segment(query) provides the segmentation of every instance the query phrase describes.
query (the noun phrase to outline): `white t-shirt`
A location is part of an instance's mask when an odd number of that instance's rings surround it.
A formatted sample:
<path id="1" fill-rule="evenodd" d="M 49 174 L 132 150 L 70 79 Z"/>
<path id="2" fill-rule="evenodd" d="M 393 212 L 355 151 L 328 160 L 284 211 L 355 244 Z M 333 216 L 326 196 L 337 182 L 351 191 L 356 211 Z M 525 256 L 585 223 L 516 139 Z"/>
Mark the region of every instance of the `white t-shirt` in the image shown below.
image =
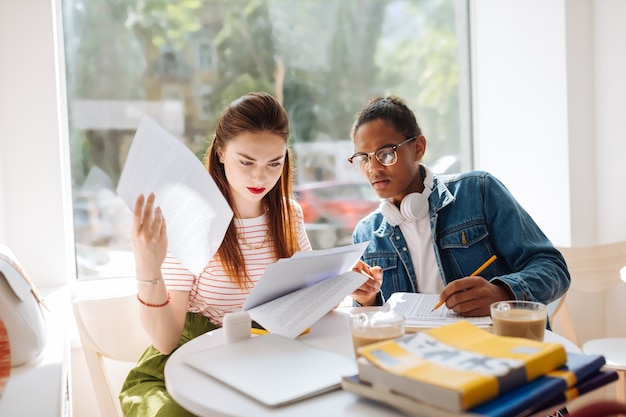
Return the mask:
<path id="1" fill-rule="evenodd" d="M 403 222 L 399 225 L 407 244 L 411 257 L 416 278 L 417 292 L 429 294 L 439 294 L 444 287 L 440 272 L 436 262 L 434 250 L 431 238 L 430 220 L 428 214 L 412 222 Z"/>

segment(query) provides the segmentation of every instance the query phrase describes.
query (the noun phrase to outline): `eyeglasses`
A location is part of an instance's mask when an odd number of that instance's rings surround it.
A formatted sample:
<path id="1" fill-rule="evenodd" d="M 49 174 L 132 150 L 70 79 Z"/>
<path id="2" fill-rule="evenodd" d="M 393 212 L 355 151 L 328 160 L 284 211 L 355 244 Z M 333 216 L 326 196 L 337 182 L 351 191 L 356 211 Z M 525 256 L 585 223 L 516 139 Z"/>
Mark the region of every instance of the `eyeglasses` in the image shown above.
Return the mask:
<path id="1" fill-rule="evenodd" d="M 397 161 L 397 149 L 402 146 L 416 139 L 418 136 L 413 136 L 396 145 L 391 146 L 387 146 L 370 153 L 358 152 L 349 157 L 348 160 L 356 170 L 364 172 L 369 168 L 370 163 L 370 159 L 373 155 L 381 165 L 386 166 L 394 165 Z"/>

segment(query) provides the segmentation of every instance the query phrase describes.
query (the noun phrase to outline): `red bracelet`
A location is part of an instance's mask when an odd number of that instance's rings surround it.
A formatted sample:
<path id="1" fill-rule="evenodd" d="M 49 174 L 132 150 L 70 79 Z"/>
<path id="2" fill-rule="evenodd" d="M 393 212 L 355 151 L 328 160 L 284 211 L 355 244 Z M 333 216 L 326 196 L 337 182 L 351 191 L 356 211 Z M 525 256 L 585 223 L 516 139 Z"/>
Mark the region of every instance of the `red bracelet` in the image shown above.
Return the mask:
<path id="1" fill-rule="evenodd" d="M 141 299 L 139 295 L 140 294 L 137 294 L 137 298 L 140 303 L 145 306 L 150 307 L 158 308 L 166 306 L 170 301 L 170 294 L 168 290 L 167 295 L 167 299 L 164 303 L 160 304 L 154 304 L 148 303 Z"/>

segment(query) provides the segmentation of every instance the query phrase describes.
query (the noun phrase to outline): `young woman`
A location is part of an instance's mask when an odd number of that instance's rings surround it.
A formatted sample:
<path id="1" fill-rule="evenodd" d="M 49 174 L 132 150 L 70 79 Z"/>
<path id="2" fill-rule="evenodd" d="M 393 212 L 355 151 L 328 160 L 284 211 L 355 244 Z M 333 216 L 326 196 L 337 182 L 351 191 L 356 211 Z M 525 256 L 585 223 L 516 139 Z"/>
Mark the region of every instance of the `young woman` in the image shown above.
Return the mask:
<path id="1" fill-rule="evenodd" d="M 312 250 L 305 231 L 301 208 L 292 198 L 292 171 L 288 145 L 289 125 L 287 114 L 277 100 L 267 93 L 249 93 L 232 102 L 221 114 L 212 143 L 205 155 L 205 165 L 233 210 L 234 215 L 219 249 L 198 277 L 187 270 L 167 252 L 166 223 L 160 208 L 154 207 L 155 195 L 140 196 L 135 205 L 132 233 L 132 242 L 135 255 L 141 322 L 153 341 L 125 380 L 120 397 L 124 416 L 183 416 L 192 415 L 177 404 L 167 393 L 164 380 L 164 368 L 169 355 L 178 347 L 201 334 L 219 327 L 225 314 L 240 310 L 251 289 L 260 278 L 269 264 L 300 250 Z"/>

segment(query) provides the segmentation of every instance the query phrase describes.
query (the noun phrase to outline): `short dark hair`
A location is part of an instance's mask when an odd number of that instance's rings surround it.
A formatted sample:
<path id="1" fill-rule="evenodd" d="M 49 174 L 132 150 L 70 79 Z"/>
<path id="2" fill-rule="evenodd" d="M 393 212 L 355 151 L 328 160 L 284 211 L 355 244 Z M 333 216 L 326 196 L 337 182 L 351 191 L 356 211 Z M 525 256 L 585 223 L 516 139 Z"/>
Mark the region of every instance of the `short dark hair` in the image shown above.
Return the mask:
<path id="1" fill-rule="evenodd" d="M 367 106 L 355 115 L 355 120 L 352 126 L 350 136 L 353 141 L 359 127 L 366 123 L 381 119 L 382 120 L 391 123 L 395 129 L 407 138 L 421 135 L 422 132 L 414 114 L 408 107 L 403 99 L 395 96 L 389 96 L 385 97 L 377 97 L 372 99 L 368 102 Z"/>

